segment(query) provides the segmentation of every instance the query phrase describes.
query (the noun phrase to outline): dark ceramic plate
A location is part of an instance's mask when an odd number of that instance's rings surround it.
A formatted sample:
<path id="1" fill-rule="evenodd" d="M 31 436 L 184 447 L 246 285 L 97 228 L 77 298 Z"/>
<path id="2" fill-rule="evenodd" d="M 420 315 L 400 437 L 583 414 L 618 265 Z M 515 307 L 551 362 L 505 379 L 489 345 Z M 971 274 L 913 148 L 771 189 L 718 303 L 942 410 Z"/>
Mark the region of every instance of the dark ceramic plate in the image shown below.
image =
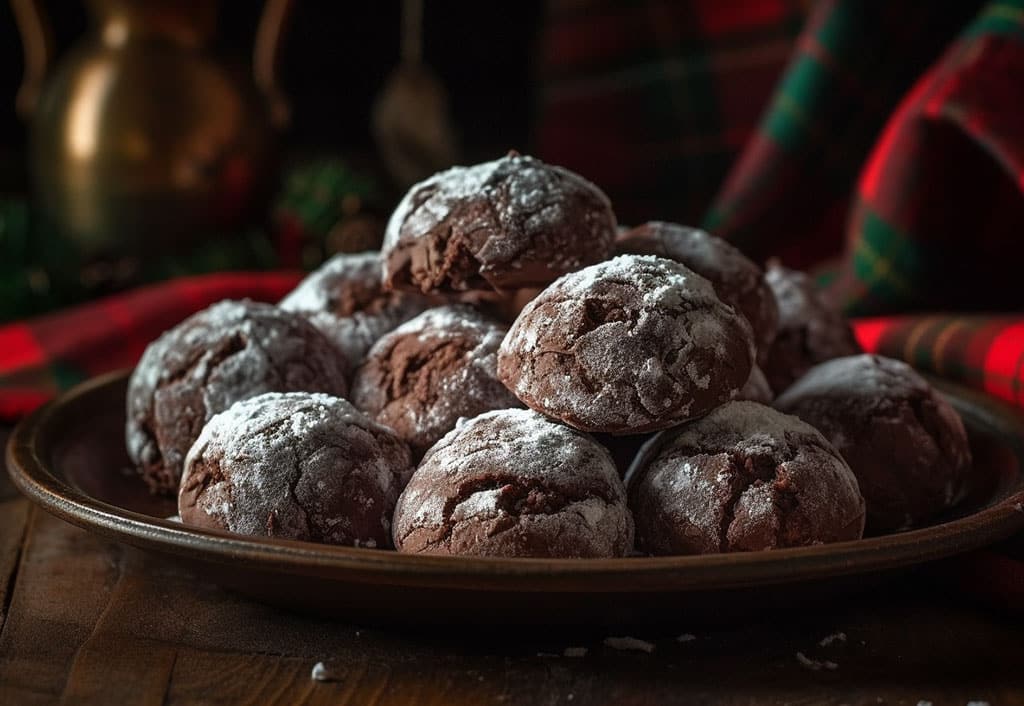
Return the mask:
<path id="1" fill-rule="evenodd" d="M 262 601 L 363 622 L 514 624 L 542 623 L 612 625 L 715 621 L 769 611 L 773 605 L 792 606 L 877 582 L 909 568 L 989 544 L 1024 529 L 1024 417 L 1014 409 L 964 388 L 937 383 L 963 416 L 971 438 L 975 462 L 969 495 L 954 512 L 912 531 L 835 544 L 755 553 L 601 560 L 519 560 L 424 556 L 236 535 L 190 528 L 165 519 L 176 511 L 172 501 L 152 497 L 130 470 L 123 443 L 125 372 L 89 380 L 26 419 L 12 435 L 7 452 L 12 479 L 28 497 L 53 514 L 103 536 L 185 561 L 201 576 Z"/>

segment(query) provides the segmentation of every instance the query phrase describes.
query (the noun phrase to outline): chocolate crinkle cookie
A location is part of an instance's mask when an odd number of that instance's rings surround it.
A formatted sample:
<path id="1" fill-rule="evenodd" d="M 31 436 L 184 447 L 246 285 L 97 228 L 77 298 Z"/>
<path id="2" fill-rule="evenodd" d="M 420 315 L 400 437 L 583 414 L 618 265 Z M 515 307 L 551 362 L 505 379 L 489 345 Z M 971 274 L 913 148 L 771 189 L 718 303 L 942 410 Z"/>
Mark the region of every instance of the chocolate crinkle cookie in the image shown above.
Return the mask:
<path id="1" fill-rule="evenodd" d="M 651 460 L 635 465 L 627 481 L 630 505 L 636 524 L 638 549 L 656 555 L 691 554 L 763 550 L 856 539 L 862 536 L 866 507 L 853 472 L 833 446 L 809 424 L 757 403 L 739 400 L 722 406 L 698 421 L 664 433 L 655 444 Z"/>
<path id="2" fill-rule="evenodd" d="M 736 396 L 750 375 L 754 352 L 750 326 L 733 308 L 720 300 L 709 282 L 676 261 L 650 256 L 621 256 L 560 278 L 524 308 L 503 342 L 498 357 L 498 376 L 527 406 L 585 431 L 634 434 L 666 428 L 700 416 Z"/>
<path id="3" fill-rule="evenodd" d="M 777 409 L 796 415 L 816 428 L 839 449 L 856 475 L 866 501 L 868 530 L 875 533 L 907 528 L 952 506 L 964 492 L 971 464 L 971 453 L 963 423 L 951 405 L 908 365 L 900 361 L 872 355 L 859 355 L 827 361 L 814 367 L 774 402 Z"/>
<path id="4" fill-rule="evenodd" d="M 469 167 L 454 167 L 413 186 L 400 203 L 389 220 L 382 249 L 386 286 L 393 289 L 414 289 L 425 293 L 472 290 L 508 290 L 546 285 L 562 274 L 605 259 L 612 253 L 616 223 L 609 201 L 598 188 L 575 173 L 512 152 L 502 159 Z"/>
<path id="5" fill-rule="evenodd" d="M 386 335 L 374 345 L 354 377 L 351 398 L 354 404 L 379 422 L 391 428 L 412 447 L 418 457 L 455 426 L 460 417 L 472 417 L 490 410 L 522 406 L 496 377 L 497 350 L 505 333 L 504 327 L 463 304 L 430 309 Z"/>
<path id="6" fill-rule="evenodd" d="M 347 363 L 326 337 L 301 316 L 268 304 L 246 301 L 223 301 L 191 316 L 147 347 L 128 384 L 126 438 L 128 454 L 153 492 L 177 492 L 184 457 L 205 423 L 215 414 L 228 408 L 234 402 L 266 392 L 310 391 L 341 395 L 347 394 Z"/>
<path id="7" fill-rule="evenodd" d="M 772 389 L 780 393 L 813 366 L 826 360 L 861 353 L 861 349 L 848 323 L 837 310 L 828 303 L 806 273 L 785 268 L 774 262 L 769 262 L 765 278 L 777 299 L 779 322 L 775 340 L 762 364 L 762 368 Z"/>
<path id="8" fill-rule="evenodd" d="M 711 282 L 720 298 L 744 316 L 752 326 L 759 360 L 762 360 L 775 336 L 778 319 L 778 312 L 774 295 L 766 282 L 763 269 L 746 257 L 736 248 L 723 239 L 698 229 L 667 222 L 649 222 L 619 234 L 616 252 L 664 257 L 679 262 Z"/>
<path id="9" fill-rule="evenodd" d="M 609 454 L 591 438 L 527 409 L 493 411 L 463 422 L 428 452 L 399 499 L 395 514 L 394 543 L 399 552 L 508 557 L 621 557 L 630 553 L 633 543 L 633 522 L 627 508 L 624 489 Z"/>
<path id="10" fill-rule="evenodd" d="M 396 500 L 413 472 L 410 451 L 392 432 L 366 417 L 345 400 L 323 394 L 297 393 L 268 393 L 236 403 L 210 420 L 187 455 L 179 496 L 179 513 L 183 523 L 237 533 L 384 549 L 391 546 L 391 520 Z"/>
<path id="11" fill-rule="evenodd" d="M 383 289 L 380 253 L 374 251 L 355 254 L 338 254 L 309 275 L 278 305 L 283 309 L 302 314 L 337 346 L 347 360 L 355 365 L 361 361 L 370 347 L 382 336 L 429 307 L 430 303 L 426 298 L 413 293 L 388 291 Z"/>

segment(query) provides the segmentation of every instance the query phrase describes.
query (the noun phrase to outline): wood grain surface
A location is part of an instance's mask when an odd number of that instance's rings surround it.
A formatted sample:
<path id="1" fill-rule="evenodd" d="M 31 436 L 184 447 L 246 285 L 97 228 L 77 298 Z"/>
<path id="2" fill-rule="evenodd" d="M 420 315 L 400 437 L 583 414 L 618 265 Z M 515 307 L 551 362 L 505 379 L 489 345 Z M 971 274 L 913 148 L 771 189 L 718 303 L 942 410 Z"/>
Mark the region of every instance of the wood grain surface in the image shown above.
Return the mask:
<path id="1" fill-rule="evenodd" d="M 488 704 L 919 704 L 1024 704 L 1024 630 L 1018 620 L 970 600 L 950 588 L 942 570 L 925 570 L 897 584 L 811 612 L 803 604 L 753 623 L 690 631 L 668 620 L 658 634 L 634 634 L 650 652 L 605 646 L 603 638 L 627 636 L 538 630 L 531 634 L 389 631 L 289 614 L 239 598 L 170 563 L 98 539 L 30 507 L 1 476 L 0 490 L 0 704 Z M 321 661 L 331 681 L 313 681 L 310 671 Z"/>

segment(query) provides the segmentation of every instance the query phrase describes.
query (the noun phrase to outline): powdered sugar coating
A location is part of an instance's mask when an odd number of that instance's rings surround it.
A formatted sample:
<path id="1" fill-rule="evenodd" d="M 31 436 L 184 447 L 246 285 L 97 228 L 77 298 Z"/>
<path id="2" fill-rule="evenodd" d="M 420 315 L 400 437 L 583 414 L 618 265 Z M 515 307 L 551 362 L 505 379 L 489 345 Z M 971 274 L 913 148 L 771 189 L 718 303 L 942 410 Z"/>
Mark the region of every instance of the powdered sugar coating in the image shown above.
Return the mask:
<path id="1" fill-rule="evenodd" d="M 382 336 L 429 307 L 429 302 L 424 298 L 408 292 L 385 292 L 382 285 L 382 265 L 379 251 L 372 251 L 355 254 L 343 253 L 334 256 L 305 278 L 279 305 L 282 309 L 301 313 L 333 342 L 354 367 L 361 362 L 369 348 Z"/>
<path id="2" fill-rule="evenodd" d="M 502 343 L 498 358 L 498 376 L 528 406 L 583 430 L 619 433 L 637 433 L 665 428 L 697 416 L 734 397 L 749 377 L 754 354 L 750 325 L 718 298 L 711 284 L 678 262 L 651 256 L 621 256 L 560 278 L 525 307 Z"/>
<path id="3" fill-rule="evenodd" d="M 867 525 L 874 531 L 902 530 L 955 504 L 965 489 L 971 465 L 970 445 L 962 421 L 952 406 L 904 361 L 864 354 L 839 358 L 814 366 L 774 402 L 777 408 L 800 417 L 817 428 L 842 453 L 856 475 L 867 503 Z"/>
<path id="4" fill-rule="evenodd" d="M 300 316 L 267 304 L 247 300 L 219 302 L 189 317 L 148 346 L 128 383 L 126 439 L 129 456 L 141 469 L 143 476 L 155 491 L 176 491 L 184 457 L 205 422 L 237 401 L 268 391 L 311 391 L 343 395 L 347 393 L 347 363 L 322 334 Z"/>
<path id="5" fill-rule="evenodd" d="M 354 378 L 352 392 L 352 402 L 381 423 L 391 428 L 420 455 L 454 427 L 459 418 L 475 416 L 489 410 L 520 406 L 519 402 L 496 377 L 497 351 L 505 333 L 504 327 L 467 306 L 453 305 L 428 310 L 385 336 L 373 346 Z"/>
<path id="6" fill-rule="evenodd" d="M 771 387 L 778 395 L 815 364 L 834 358 L 856 354 L 862 352 L 847 321 L 828 303 L 807 274 L 785 268 L 774 262 L 770 262 L 765 277 L 774 294 L 778 306 L 779 320 L 776 338 L 762 364 L 762 368 Z"/>
<path id="7" fill-rule="evenodd" d="M 595 186 L 573 172 L 513 153 L 501 159 L 468 167 L 454 167 L 411 187 L 389 219 L 382 250 L 385 261 L 385 282 L 389 288 L 414 288 L 423 291 L 505 290 L 545 285 L 560 275 L 611 255 L 615 231 L 615 218 L 607 197 Z"/>
<path id="8" fill-rule="evenodd" d="M 609 454 L 590 437 L 528 410 L 511 409 L 489 412 L 460 423 L 428 452 L 399 500 L 395 515 L 394 538 L 398 550 L 423 553 L 501 556 L 594 557 L 625 556 L 632 548 L 633 524 L 625 502 L 625 492 Z"/>
<path id="9" fill-rule="evenodd" d="M 388 430 L 365 416 L 343 399 L 323 394 L 293 393 L 268 393 L 236 403 L 209 421 L 187 455 L 179 498 L 179 511 L 184 523 L 221 529 L 248 535 L 261 535 L 357 546 L 385 548 L 390 545 L 391 518 L 396 500 L 413 472 L 409 449 Z"/>
<path id="10" fill-rule="evenodd" d="M 752 326 L 760 360 L 774 339 L 778 320 L 778 312 L 775 299 L 765 280 L 762 268 L 746 257 L 736 248 L 725 240 L 702 230 L 673 223 L 653 221 L 619 234 L 616 252 L 660 256 L 680 262 L 711 282 L 720 298 L 741 313 Z"/>
<path id="11" fill-rule="evenodd" d="M 627 480 L 631 507 L 637 524 L 638 547 L 653 554 L 683 554 L 759 550 L 860 538 L 864 525 L 864 501 L 850 467 L 822 435 L 806 423 L 757 403 L 739 400 L 722 406 L 701 419 L 665 433 L 649 448 L 654 457 L 634 465 Z"/>

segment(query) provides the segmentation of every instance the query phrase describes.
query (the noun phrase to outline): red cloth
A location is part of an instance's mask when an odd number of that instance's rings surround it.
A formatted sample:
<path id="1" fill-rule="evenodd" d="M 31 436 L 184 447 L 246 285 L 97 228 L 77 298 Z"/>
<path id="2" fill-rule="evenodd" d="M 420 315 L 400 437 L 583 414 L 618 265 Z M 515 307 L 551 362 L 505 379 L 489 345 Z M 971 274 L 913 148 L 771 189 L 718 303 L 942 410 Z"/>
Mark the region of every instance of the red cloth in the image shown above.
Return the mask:
<path id="1" fill-rule="evenodd" d="M 0 420 L 10 422 L 30 411 L 72 384 L 106 371 L 133 366 L 149 343 L 192 313 L 222 299 L 247 298 L 275 302 L 294 287 L 303 274 L 297 272 L 227 273 L 184 278 L 142 288 L 27 321 L 0 326 Z"/>

